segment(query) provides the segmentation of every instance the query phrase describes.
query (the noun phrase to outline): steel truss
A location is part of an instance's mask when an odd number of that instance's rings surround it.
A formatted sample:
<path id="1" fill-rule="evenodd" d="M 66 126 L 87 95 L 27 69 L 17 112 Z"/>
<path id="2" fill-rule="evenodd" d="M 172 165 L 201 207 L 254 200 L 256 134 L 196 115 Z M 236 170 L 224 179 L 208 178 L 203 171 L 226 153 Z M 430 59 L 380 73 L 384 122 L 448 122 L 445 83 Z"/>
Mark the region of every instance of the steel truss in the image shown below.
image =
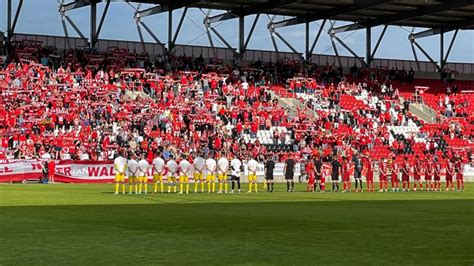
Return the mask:
<path id="1" fill-rule="evenodd" d="M 401 14 L 391 15 L 376 19 L 369 19 L 340 27 L 335 27 L 335 22 L 330 19 L 342 14 L 373 8 L 392 3 L 396 4 L 399 0 L 355 0 L 349 4 L 311 13 L 301 16 L 275 22 L 275 14 L 272 18 L 267 14 L 269 10 L 290 6 L 296 2 L 305 2 L 292 0 L 274 0 L 266 2 L 259 2 L 252 4 L 252 8 L 239 8 L 211 17 L 211 10 L 204 14 L 203 24 L 211 47 L 214 47 L 212 34 L 229 49 L 234 50 L 237 56 L 242 58 L 248 47 L 257 24 L 262 14 L 266 14 L 270 21 L 267 26 L 274 50 L 278 53 L 279 49 L 276 39 L 278 39 L 294 53 L 299 53 L 295 48 L 277 29 L 283 27 L 300 24 L 304 24 L 305 35 L 304 42 L 304 57 L 307 61 L 311 58 L 325 26 L 329 19 L 330 27 L 328 33 L 334 51 L 340 63 L 339 51 L 336 44 L 341 45 L 360 62 L 366 66 L 370 66 L 383 39 L 389 24 L 418 16 L 430 15 L 446 10 L 453 10 L 470 4 L 474 4 L 474 0 L 450 0 L 438 5 L 426 6 L 421 6 Z M 140 10 L 141 3 L 136 8 L 128 2 L 139 2 L 124 0 L 76 0 L 65 4 L 63 0 L 61 0 L 58 11 L 60 15 L 62 27 L 66 38 L 66 47 L 72 47 L 70 43 L 68 25 L 92 48 L 96 47 L 108 13 L 110 4 L 114 2 L 128 3 L 134 10 L 134 17 L 139 38 L 145 48 L 143 29 L 150 35 L 157 44 L 165 45 L 142 19 L 148 16 L 164 13 L 168 14 L 167 45 L 168 51 L 173 51 L 188 11 L 188 7 L 193 7 L 206 1 L 200 0 L 164 0 L 151 8 Z M 443 26 L 416 33 L 411 33 L 408 38 L 416 61 L 418 62 L 417 48 L 438 68 L 442 68 L 446 65 L 460 29 L 474 27 L 474 18 L 455 23 L 451 22 Z M 366 29 L 366 43 L 365 56 L 360 56 L 351 49 L 337 34 L 362 29 Z M 15 30 L 23 5 L 24 0 L 18 0 L 18 6 L 13 10 L 13 0 L 6 0 L 7 6 L 6 10 L 7 24 L 6 41 L 10 42 L 15 34 Z M 233 47 L 216 28 L 215 23 L 224 21 L 238 18 L 238 47 Z M 90 32 L 88 38 L 66 12 L 83 7 L 90 7 Z M 437 63 L 430 55 L 416 40 L 433 35 L 440 35 L 440 58 Z M 372 46 L 372 29 L 383 24 L 383 28 L 373 48 Z M 183 8 L 176 30 L 173 31 L 173 11 Z M 247 36 L 245 36 L 245 16 L 255 15 Z M 313 29 L 316 34 L 314 40 L 310 43 L 311 23 L 318 20 L 322 20 L 318 28 Z M 454 30 L 454 34 L 445 52 L 444 34 Z M 100 3 L 104 3 L 105 7 L 98 22 L 97 6 Z"/>

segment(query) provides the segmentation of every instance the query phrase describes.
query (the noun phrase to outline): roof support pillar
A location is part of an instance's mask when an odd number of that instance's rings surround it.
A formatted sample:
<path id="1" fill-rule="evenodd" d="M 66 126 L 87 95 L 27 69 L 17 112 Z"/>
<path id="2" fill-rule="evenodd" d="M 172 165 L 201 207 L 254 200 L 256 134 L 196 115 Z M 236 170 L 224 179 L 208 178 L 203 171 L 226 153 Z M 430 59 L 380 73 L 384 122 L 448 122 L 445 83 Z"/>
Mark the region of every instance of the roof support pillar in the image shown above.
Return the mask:
<path id="1" fill-rule="evenodd" d="M 371 40 L 372 36 L 371 27 L 366 27 L 366 59 L 365 57 L 366 62 L 365 62 L 367 67 L 370 67 L 372 61 L 372 57 L 371 52 L 372 54 Z"/>
<path id="2" fill-rule="evenodd" d="M 97 25 L 97 4 L 94 2 L 92 2 L 90 6 L 90 48 L 95 48 L 97 40 L 96 41 Z"/>
<path id="3" fill-rule="evenodd" d="M 242 57 L 245 52 L 245 38 L 244 34 L 245 30 L 245 17 L 243 16 L 239 16 L 239 53 Z"/>

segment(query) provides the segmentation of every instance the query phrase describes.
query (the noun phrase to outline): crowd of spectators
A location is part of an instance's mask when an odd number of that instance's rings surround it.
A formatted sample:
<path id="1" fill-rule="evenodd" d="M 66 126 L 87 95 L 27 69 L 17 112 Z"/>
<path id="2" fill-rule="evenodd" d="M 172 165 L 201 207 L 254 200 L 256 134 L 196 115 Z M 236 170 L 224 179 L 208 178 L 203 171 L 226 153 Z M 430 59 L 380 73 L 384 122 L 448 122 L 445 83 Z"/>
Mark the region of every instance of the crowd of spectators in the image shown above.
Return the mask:
<path id="1" fill-rule="evenodd" d="M 148 54 L 139 54 L 123 49 L 114 49 L 101 53 L 90 50 L 71 50 L 60 53 L 52 47 L 44 47 L 37 43 L 19 42 L 10 49 L 9 57 L 13 61 L 0 70 L 0 137 L 2 141 L 0 159 L 23 159 L 50 157 L 62 160 L 111 160 L 119 153 L 131 157 L 143 154 L 151 161 L 159 151 L 164 155 L 200 153 L 211 156 L 222 151 L 244 157 L 262 158 L 268 153 L 283 161 L 291 152 L 301 156 L 318 153 L 328 157 L 334 154 L 350 156 L 355 150 L 378 158 L 396 155 L 421 155 L 445 158 L 455 153 L 467 158 L 470 151 L 472 136 L 470 121 L 466 119 L 452 120 L 451 117 L 465 118 L 468 113 L 452 106 L 466 106 L 466 100 L 449 94 L 443 101 L 445 119 L 441 119 L 435 124 L 427 124 L 409 111 L 409 104 L 404 103 L 397 86 L 402 83 L 411 84 L 414 78 L 413 70 L 350 68 L 351 75 L 343 75 L 343 68 L 328 65 L 322 66 L 284 59 L 274 63 L 254 62 L 244 66 L 233 66 L 219 60 L 206 60 L 201 56 L 194 58 L 186 55 L 177 57 L 167 53 L 152 59 Z M 278 101 L 282 96 L 295 98 L 303 104 L 291 113 L 292 106 L 285 106 Z M 262 130 L 272 131 L 273 143 L 262 143 L 257 135 Z M 397 127 L 417 129 L 409 134 L 399 134 L 393 130 Z M 460 139 L 464 148 L 447 144 Z"/>

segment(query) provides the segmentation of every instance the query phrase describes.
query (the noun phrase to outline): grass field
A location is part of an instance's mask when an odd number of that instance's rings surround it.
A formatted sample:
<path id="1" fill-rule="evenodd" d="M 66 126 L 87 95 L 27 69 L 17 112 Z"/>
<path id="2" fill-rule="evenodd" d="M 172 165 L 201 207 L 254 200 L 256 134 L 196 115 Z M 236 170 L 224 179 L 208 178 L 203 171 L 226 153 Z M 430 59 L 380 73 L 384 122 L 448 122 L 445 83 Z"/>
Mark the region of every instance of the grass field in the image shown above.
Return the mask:
<path id="1" fill-rule="evenodd" d="M 223 264 L 266 265 L 363 264 L 380 265 L 399 264 L 474 265 L 474 184 L 469 184 L 464 192 L 332 193 L 278 192 L 272 193 L 219 195 L 215 194 L 163 195 L 112 195 L 112 185 L 12 185 L 0 185 L 0 265 L 115 264 L 179 264 L 216 265 Z M 298 185 L 297 190 L 302 191 L 304 185 Z M 284 191 L 284 186 L 278 186 L 277 190 Z"/>

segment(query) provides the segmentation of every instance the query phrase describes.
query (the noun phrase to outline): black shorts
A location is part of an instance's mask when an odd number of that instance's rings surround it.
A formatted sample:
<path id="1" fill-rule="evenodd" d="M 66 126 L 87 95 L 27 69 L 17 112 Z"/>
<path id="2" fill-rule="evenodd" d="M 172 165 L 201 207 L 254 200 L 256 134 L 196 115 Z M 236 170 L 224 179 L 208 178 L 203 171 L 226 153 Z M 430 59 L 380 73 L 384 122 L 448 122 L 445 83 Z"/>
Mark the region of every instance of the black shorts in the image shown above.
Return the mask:
<path id="1" fill-rule="evenodd" d="M 293 180 L 294 178 L 294 173 L 292 172 L 290 173 L 285 173 L 285 179 L 288 180 Z"/>
<path id="2" fill-rule="evenodd" d="M 240 176 L 233 175 L 229 176 L 231 177 L 231 181 L 240 181 Z"/>
<path id="3" fill-rule="evenodd" d="M 322 175 L 315 175 L 315 179 L 317 180 L 321 180 L 322 179 Z"/>
<path id="4" fill-rule="evenodd" d="M 273 180 L 274 178 L 274 177 L 273 173 L 269 174 L 266 174 L 265 177 L 266 180 Z"/>
<path id="5" fill-rule="evenodd" d="M 332 175 L 331 178 L 332 181 L 339 181 L 339 176 L 337 175 Z"/>
<path id="6" fill-rule="evenodd" d="M 355 179 L 359 179 L 362 178 L 361 173 L 362 172 L 354 171 L 354 177 Z"/>

